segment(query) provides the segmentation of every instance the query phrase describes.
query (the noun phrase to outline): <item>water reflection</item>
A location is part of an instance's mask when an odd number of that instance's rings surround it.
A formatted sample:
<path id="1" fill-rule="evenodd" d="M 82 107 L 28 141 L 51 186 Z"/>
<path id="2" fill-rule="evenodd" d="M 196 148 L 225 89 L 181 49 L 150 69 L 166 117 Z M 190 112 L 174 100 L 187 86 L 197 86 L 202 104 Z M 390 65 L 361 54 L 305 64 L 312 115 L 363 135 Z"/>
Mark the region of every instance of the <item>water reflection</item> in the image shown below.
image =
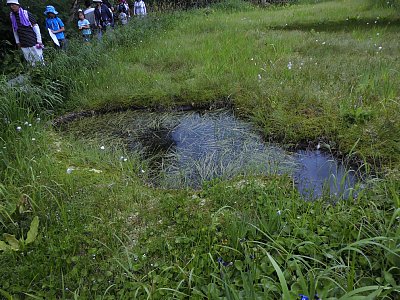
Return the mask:
<path id="1" fill-rule="evenodd" d="M 231 110 L 216 110 L 199 112 L 194 111 L 161 113 L 134 111 L 105 115 L 80 121 L 80 135 L 86 138 L 92 134 L 103 139 L 118 139 L 127 145 L 128 149 L 144 151 L 146 157 L 150 158 L 153 171 L 152 181 L 160 186 L 169 188 L 200 187 L 204 181 L 211 180 L 215 178 L 230 178 L 237 175 L 280 174 L 288 174 L 294 178 L 298 190 L 306 199 L 320 198 L 323 194 L 345 198 L 351 195 L 352 190 L 356 183 L 355 172 L 345 168 L 341 162 L 336 160 L 331 156 L 318 150 L 312 151 L 298 151 L 290 154 L 278 145 L 266 143 L 261 136 L 251 124 L 235 117 Z"/>
<path id="2" fill-rule="evenodd" d="M 300 193 L 307 198 L 314 198 L 322 196 L 324 192 L 343 198 L 348 198 L 353 190 L 356 183 L 356 175 L 354 170 L 347 169 L 339 162 L 330 155 L 317 150 L 310 151 L 301 150 L 295 153 L 296 160 L 298 165 L 293 174 L 297 186 Z"/>

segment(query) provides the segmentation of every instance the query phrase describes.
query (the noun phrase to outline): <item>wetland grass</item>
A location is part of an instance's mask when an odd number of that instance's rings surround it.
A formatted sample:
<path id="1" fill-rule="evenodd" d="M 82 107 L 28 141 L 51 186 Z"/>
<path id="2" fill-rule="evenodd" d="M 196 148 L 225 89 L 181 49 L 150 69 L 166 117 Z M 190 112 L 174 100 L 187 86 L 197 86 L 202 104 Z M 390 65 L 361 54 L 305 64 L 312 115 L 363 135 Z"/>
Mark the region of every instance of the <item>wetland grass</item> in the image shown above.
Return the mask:
<path id="1" fill-rule="evenodd" d="M 21 251 L 0 251 L 0 297 L 8 299 L 42 298 L 53 299 L 219 299 L 297 299 L 299 294 L 330 299 L 397 299 L 400 292 L 400 255 L 399 251 L 400 185 L 398 146 L 399 127 L 398 18 L 395 1 L 380 1 L 342 0 L 264 9 L 252 8 L 241 11 L 235 3 L 228 12 L 214 8 L 139 20 L 140 31 L 127 27 L 86 50 L 78 45 L 49 64 L 46 74 L 41 75 L 32 97 L 17 89 L 8 89 L 1 79 L 0 111 L 3 122 L 0 133 L 0 240 L 7 245 L 15 239 L 25 238 L 36 215 L 40 221 L 36 240 Z M 289 177 L 280 175 L 235 177 L 228 180 L 217 179 L 203 183 L 201 190 L 160 190 L 143 184 L 149 170 L 137 152 L 126 152 L 118 146 L 112 147 L 100 140 L 81 142 L 47 126 L 45 122 L 50 110 L 57 114 L 62 110 L 130 106 L 159 106 L 212 103 L 216 99 L 228 100 L 272 139 L 294 144 L 304 141 L 330 141 L 331 150 L 364 158 L 366 168 L 376 168 L 380 179 L 375 179 L 351 201 L 332 201 L 325 197 L 305 203 Z M 41 122 L 34 123 L 40 112 Z"/>

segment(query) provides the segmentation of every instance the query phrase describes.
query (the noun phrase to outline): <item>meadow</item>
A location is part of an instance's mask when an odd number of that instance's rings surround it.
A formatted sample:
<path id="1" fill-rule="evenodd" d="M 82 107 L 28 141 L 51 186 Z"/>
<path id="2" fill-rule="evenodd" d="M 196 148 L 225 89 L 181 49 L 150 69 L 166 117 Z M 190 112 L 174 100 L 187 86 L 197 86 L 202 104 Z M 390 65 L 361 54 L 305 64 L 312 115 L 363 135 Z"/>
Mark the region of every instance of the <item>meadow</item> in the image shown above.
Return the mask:
<path id="1" fill-rule="evenodd" d="M 160 14 L 132 21 L 129 26 L 112 32 L 100 43 L 85 45 L 73 40 L 67 53 L 48 50 L 46 67 L 32 69 L 22 66 L 17 70 L 32 78 L 20 87 L 7 85 L 7 76 L 0 77 L 0 233 L 0 298 L 14 299 L 298 299 L 300 294 L 325 299 L 398 299 L 400 292 L 400 199 L 399 34 L 400 22 L 398 1 L 339 0 L 335 1 L 299 1 L 295 5 L 258 7 L 238 1 L 224 2 L 198 10 Z M 125 109 L 137 107 L 167 110 L 176 106 L 211 107 L 222 104 L 233 106 L 239 115 L 257 126 L 266 138 L 292 148 L 320 143 L 325 150 L 353 160 L 370 178 L 355 199 L 339 201 L 333 197 L 323 197 L 315 201 L 304 201 L 289 176 L 241 176 L 204 182 L 201 189 L 166 190 L 148 185 L 149 163 L 139 152 L 131 152 L 119 144 L 79 139 L 52 126 L 52 120 L 71 111 Z"/>

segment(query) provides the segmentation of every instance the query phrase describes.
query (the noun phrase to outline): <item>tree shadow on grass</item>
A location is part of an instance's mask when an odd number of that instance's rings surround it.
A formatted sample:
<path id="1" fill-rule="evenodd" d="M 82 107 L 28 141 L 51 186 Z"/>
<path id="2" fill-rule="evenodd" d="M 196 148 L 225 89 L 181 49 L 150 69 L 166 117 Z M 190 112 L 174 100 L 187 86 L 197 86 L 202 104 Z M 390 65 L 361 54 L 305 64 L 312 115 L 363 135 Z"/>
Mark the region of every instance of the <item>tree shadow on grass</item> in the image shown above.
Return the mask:
<path id="1" fill-rule="evenodd" d="M 268 27 L 269 29 L 276 30 L 289 30 L 311 31 L 313 30 L 319 32 L 351 32 L 355 30 L 364 30 L 379 29 L 383 28 L 389 31 L 395 31 L 397 32 L 400 28 L 400 18 L 391 19 L 385 18 L 375 19 L 377 18 L 369 18 L 371 19 L 364 18 L 360 19 L 354 18 L 350 18 L 342 21 L 324 21 L 316 23 L 297 23 L 279 26 Z"/>

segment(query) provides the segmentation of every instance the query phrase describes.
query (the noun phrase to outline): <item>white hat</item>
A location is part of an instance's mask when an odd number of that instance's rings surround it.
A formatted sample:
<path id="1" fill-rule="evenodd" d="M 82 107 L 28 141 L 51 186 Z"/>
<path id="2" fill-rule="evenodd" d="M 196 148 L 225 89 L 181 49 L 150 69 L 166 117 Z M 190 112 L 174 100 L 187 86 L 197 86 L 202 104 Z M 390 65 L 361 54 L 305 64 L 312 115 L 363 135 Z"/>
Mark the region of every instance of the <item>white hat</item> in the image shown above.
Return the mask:
<path id="1" fill-rule="evenodd" d="M 7 5 L 13 4 L 20 5 L 18 0 L 7 0 Z"/>

